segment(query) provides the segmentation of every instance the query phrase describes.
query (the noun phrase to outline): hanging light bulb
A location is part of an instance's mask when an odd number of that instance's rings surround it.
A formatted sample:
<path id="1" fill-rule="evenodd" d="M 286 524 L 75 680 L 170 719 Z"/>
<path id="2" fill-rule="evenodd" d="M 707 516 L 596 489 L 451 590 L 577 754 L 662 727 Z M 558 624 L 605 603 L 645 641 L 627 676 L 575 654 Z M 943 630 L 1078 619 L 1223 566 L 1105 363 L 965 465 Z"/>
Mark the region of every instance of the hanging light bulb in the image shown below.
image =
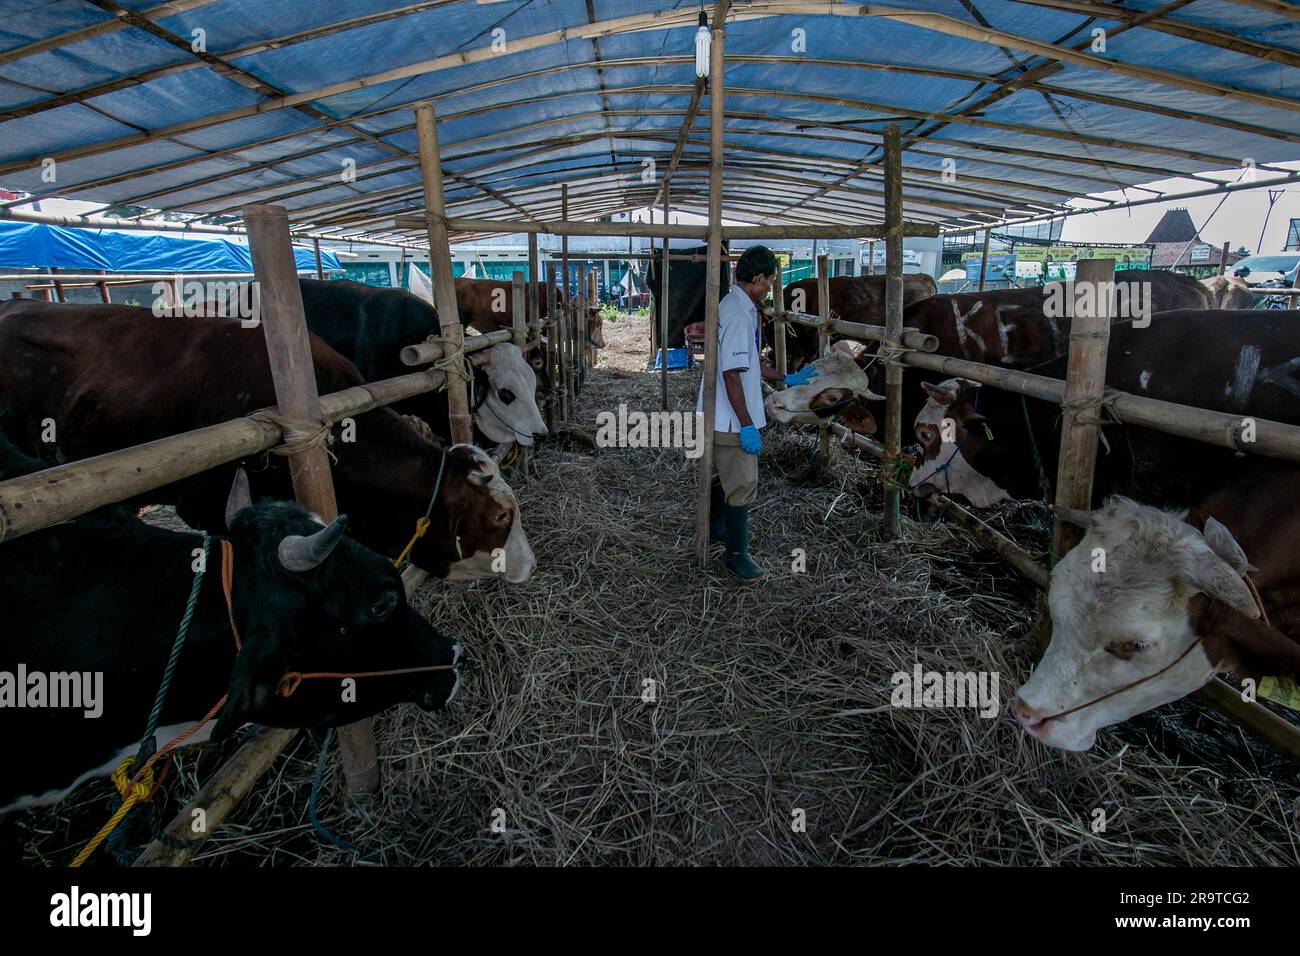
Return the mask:
<path id="1" fill-rule="evenodd" d="M 711 38 L 708 23 L 707 15 L 702 9 L 699 15 L 699 26 L 695 35 L 695 70 L 698 78 L 707 78 L 709 73 Z"/>

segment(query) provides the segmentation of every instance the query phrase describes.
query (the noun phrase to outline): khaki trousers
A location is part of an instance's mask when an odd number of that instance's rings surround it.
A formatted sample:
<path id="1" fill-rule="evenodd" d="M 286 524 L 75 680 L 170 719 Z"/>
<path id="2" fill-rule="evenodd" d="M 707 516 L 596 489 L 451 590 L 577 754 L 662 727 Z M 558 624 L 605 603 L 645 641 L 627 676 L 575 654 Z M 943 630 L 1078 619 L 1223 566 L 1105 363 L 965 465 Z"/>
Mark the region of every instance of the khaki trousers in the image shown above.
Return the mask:
<path id="1" fill-rule="evenodd" d="M 738 433 L 713 431 L 713 455 L 714 469 L 720 480 L 728 504 L 733 506 L 750 505 L 757 499 L 758 467 L 757 456 L 746 453 L 740 447 Z"/>

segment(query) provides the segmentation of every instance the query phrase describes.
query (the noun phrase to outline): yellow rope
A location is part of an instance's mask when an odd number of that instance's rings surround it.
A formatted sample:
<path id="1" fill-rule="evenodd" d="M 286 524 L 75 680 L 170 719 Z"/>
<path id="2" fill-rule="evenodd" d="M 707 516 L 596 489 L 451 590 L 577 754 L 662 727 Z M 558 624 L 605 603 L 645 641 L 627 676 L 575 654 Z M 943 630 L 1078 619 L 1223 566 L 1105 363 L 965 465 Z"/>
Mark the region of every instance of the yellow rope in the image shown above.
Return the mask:
<path id="1" fill-rule="evenodd" d="M 146 769 L 140 780 L 133 780 L 128 775 L 131 766 L 134 762 L 134 756 L 127 756 L 111 774 L 111 779 L 122 798 L 122 803 L 108 821 L 80 852 L 69 866 L 79 868 L 93 853 L 122 821 L 136 803 L 148 801 L 152 796 L 155 784 L 152 766 Z"/>
<path id="2" fill-rule="evenodd" d="M 394 565 L 400 568 L 417 541 L 424 536 L 430 524 L 430 519 L 427 517 L 420 517 L 416 523 L 416 529 L 412 537 L 397 557 L 393 560 Z"/>

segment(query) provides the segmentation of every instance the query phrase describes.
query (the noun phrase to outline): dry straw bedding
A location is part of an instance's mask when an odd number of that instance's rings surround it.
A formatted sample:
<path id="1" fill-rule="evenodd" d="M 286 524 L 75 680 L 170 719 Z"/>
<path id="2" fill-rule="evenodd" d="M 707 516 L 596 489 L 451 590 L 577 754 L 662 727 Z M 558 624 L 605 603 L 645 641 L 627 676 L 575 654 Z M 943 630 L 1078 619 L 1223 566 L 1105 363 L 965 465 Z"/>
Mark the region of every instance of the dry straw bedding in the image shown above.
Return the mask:
<path id="1" fill-rule="evenodd" d="M 336 753 L 329 758 L 320 799 L 322 818 L 356 853 L 325 846 L 314 835 L 305 810 L 320 740 L 303 735 L 196 860 L 201 864 L 1110 864 L 1275 865 L 1300 863 L 1300 774 L 1222 718 L 1190 701 L 1172 705 L 1102 735 L 1094 751 L 1079 755 L 1050 750 L 1024 737 L 1005 713 L 990 721 L 967 711 L 890 708 L 891 674 L 912 669 L 998 672 L 1003 702 L 1028 674 L 1035 645 L 1035 590 L 953 525 L 908 521 L 903 545 L 882 541 L 875 465 L 841 450 L 820 482 L 796 486 L 813 435 L 781 427 L 766 431 L 753 552 L 773 575 L 760 589 L 734 586 L 716 559 L 706 571 L 692 568 L 693 464 L 675 450 L 596 449 L 590 439 L 598 410 L 658 407 L 658 377 L 645 374 L 646 322 L 626 317 L 605 327 L 608 347 L 578 404 L 579 427 L 543 445 L 527 475 L 511 475 L 541 569 L 527 585 L 433 583 L 417 592 L 416 605 L 467 646 L 472 663 L 453 708 L 432 716 L 406 706 L 381 716 L 376 724 L 385 782 L 382 795 L 357 803 L 346 798 Z M 93 783 L 56 810 L 25 814 L 0 829 L 0 850 L 33 863 L 60 862 L 111 805 L 109 785 Z M 1042 548 L 1043 519 L 1035 508 L 1009 507 L 994 520 L 1021 540 Z M 186 754 L 175 792 L 188 796 L 231 747 Z M 673 408 L 692 408 L 699 374 L 678 371 L 670 379 Z M 807 572 L 790 571 L 795 548 L 807 553 Z M 1092 833 L 1095 807 L 1106 811 L 1106 831 Z M 642 700 L 651 679 L 656 702 Z"/>

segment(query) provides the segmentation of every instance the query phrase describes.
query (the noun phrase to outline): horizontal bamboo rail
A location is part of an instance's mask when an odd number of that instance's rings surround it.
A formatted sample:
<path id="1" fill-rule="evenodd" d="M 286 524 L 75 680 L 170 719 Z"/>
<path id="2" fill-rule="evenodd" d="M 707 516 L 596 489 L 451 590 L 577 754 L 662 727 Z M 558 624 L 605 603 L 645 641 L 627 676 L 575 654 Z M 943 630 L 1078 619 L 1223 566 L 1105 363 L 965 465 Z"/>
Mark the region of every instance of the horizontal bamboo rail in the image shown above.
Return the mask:
<path id="1" fill-rule="evenodd" d="M 832 331 L 855 339 L 878 342 L 883 340 L 885 332 L 884 326 L 854 322 L 833 318 L 827 324 Z M 938 338 L 931 334 L 905 329 L 903 333 L 903 344 L 905 348 L 930 353 L 937 351 L 939 344 Z M 804 313 L 785 310 L 783 314 L 784 320 L 820 330 L 823 323 L 820 317 Z M 770 316 L 773 312 L 769 307 L 764 313 Z"/>
<path id="2" fill-rule="evenodd" d="M 409 366 L 423 365 L 440 360 L 445 356 L 445 348 L 441 342 L 425 342 L 403 347 L 400 352 L 400 358 L 403 364 Z M 511 329 L 498 329 L 477 335 L 465 335 L 463 349 L 467 353 L 473 353 L 495 345 L 512 341 L 513 333 Z"/>
<path id="3" fill-rule="evenodd" d="M 1107 388 L 1104 400 L 1119 420 L 1236 451 L 1243 451 L 1300 462 L 1300 427 L 1255 417 L 1255 441 L 1239 443 L 1236 438 L 1248 416 L 1236 415 L 1151 399 Z M 937 355 L 908 351 L 899 358 L 905 364 L 978 382 L 1059 405 L 1064 401 L 1065 381 L 1054 378 Z"/>
<path id="4" fill-rule="evenodd" d="M 254 414 L 0 482 L 0 543 L 25 535 L 216 467 L 275 447 L 283 442 L 282 429 L 271 421 L 254 418 Z M 320 397 L 323 420 L 331 423 L 440 388 L 446 373 L 432 368 L 328 394 Z"/>
<path id="5" fill-rule="evenodd" d="M 521 220 L 500 220 L 447 217 L 447 227 L 452 233 L 496 234 L 536 233 L 563 236 L 706 239 L 706 225 L 652 223 L 625 223 L 557 220 L 545 221 Z M 722 226 L 722 239 L 825 239 L 884 238 L 886 229 L 882 223 L 855 222 L 808 225 L 798 224 L 779 224 L 755 226 Z M 938 225 L 929 223 L 906 222 L 903 235 L 913 237 L 935 237 L 939 235 Z M 424 216 L 400 215 L 393 218 L 396 229 L 424 229 Z"/>

